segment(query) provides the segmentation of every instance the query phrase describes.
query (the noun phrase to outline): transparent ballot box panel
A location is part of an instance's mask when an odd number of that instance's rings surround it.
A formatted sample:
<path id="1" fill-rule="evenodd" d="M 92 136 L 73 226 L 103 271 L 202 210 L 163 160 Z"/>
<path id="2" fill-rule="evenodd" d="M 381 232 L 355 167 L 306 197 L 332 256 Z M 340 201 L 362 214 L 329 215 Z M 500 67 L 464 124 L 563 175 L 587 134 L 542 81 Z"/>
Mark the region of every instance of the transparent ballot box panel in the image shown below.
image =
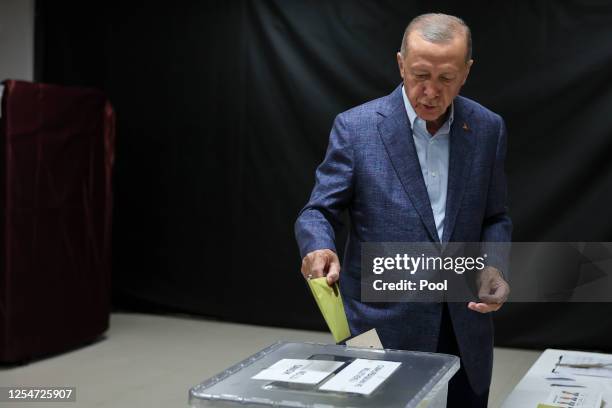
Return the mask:
<path id="1" fill-rule="evenodd" d="M 266 407 L 321 408 L 344 407 L 382 407 L 431 408 L 446 407 L 448 382 L 459 368 L 459 359 L 455 356 L 441 354 L 393 350 L 377 350 L 325 344 L 279 342 L 270 346 L 191 389 L 188 394 L 190 407 Z"/>

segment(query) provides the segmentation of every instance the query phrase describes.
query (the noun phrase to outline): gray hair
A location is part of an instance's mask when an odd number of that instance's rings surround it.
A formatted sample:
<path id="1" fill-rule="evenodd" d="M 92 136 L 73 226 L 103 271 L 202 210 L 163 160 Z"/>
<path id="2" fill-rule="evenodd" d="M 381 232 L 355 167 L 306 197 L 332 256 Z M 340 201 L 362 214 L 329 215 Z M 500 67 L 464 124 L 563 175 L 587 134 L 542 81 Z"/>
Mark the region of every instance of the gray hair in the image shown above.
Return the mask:
<path id="1" fill-rule="evenodd" d="M 466 58 L 466 62 L 470 60 L 472 56 L 472 42 L 470 29 L 462 19 L 454 16 L 438 13 L 429 13 L 417 16 L 407 26 L 403 37 L 400 52 L 403 56 L 406 55 L 408 37 L 411 32 L 416 31 L 428 42 L 439 44 L 448 43 L 458 35 L 461 34 L 465 35 L 467 49 Z"/>

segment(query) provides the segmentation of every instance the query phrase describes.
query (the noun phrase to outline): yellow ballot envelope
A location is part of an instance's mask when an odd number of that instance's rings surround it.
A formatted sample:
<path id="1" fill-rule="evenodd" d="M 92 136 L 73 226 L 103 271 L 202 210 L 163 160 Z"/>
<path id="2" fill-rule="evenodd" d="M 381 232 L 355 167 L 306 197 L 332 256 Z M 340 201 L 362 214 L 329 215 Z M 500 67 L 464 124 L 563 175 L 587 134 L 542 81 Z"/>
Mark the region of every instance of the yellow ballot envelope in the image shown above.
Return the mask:
<path id="1" fill-rule="evenodd" d="M 337 283 L 332 286 L 327 285 L 326 277 L 319 277 L 321 278 L 309 279 L 307 281 L 318 306 L 336 342 L 339 342 L 351 336 L 339 289 Z"/>

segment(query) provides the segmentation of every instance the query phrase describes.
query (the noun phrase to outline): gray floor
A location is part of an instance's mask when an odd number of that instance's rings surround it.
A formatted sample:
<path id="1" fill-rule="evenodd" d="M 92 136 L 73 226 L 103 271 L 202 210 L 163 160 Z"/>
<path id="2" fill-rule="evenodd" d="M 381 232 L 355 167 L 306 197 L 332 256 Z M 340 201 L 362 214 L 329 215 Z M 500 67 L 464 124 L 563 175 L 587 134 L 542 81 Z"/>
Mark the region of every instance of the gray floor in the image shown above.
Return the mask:
<path id="1" fill-rule="evenodd" d="M 111 316 L 111 327 L 104 340 L 68 353 L 34 362 L 25 366 L 10 368 L 0 368 L 0 386 L 75 386 L 77 391 L 77 403 L 3 403 L 2 406 L 12 406 L 20 408 L 50 406 L 55 408 L 102 407 L 187 407 L 187 389 L 278 340 L 333 342 L 331 335 L 324 333 L 233 324 L 181 316 L 172 317 L 119 313 Z M 489 407 L 498 407 L 541 352 L 497 348 L 495 352 L 494 373 Z"/>

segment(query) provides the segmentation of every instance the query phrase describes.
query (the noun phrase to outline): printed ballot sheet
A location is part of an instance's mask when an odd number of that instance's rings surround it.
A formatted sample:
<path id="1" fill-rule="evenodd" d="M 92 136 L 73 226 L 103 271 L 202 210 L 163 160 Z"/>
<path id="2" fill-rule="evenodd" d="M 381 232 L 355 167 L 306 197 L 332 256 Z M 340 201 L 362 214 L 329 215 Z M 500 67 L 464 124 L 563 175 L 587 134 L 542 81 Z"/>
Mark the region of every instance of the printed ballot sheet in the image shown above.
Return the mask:
<path id="1" fill-rule="evenodd" d="M 545 403 L 545 406 L 554 407 L 589 408 L 600 408 L 602 401 L 602 393 L 572 389 L 568 388 L 569 389 L 561 389 L 552 391 L 549 395 Z"/>
<path id="2" fill-rule="evenodd" d="M 268 380 L 304 384 L 317 384 L 323 380 L 345 363 L 340 362 L 321 360 L 291 359 L 282 359 L 266 369 L 263 370 L 251 378 L 258 380 Z"/>
<path id="3" fill-rule="evenodd" d="M 393 374 L 393 372 L 402 364 L 398 362 L 376 360 L 356 359 L 319 388 L 320 390 L 362 394 L 369 395 L 389 377 Z"/>

